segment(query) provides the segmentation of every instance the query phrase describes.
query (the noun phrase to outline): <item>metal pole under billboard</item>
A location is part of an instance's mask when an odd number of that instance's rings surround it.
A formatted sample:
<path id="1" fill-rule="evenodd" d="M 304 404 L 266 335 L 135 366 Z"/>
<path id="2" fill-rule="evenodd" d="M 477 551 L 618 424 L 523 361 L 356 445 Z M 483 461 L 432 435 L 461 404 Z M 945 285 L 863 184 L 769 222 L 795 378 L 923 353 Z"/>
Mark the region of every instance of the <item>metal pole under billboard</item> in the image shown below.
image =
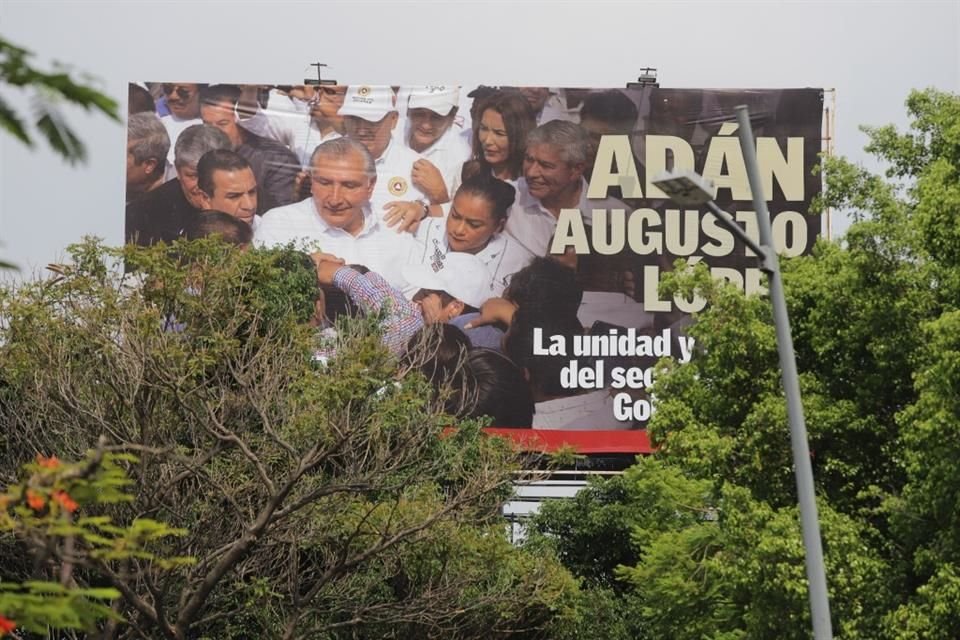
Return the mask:
<path id="1" fill-rule="evenodd" d="M 773 242 L 770 216 L 763 193 L 754 140 L 747 106 L 735 107 L 739 128 L 738 133 L 746 167 L 759 229 L 760 243 L 766 250 L 769 263 L 769 290 L 772 306 L 783 382 L 786 398 L 803 540 L 805 549 L 806 572 L 809 584 L 809 598 L 815 640 L 828 640 L 832 638 L 832 631 L 821 540 L 811 464 L 794 351 L 779 265 L 779 261 Z"/>

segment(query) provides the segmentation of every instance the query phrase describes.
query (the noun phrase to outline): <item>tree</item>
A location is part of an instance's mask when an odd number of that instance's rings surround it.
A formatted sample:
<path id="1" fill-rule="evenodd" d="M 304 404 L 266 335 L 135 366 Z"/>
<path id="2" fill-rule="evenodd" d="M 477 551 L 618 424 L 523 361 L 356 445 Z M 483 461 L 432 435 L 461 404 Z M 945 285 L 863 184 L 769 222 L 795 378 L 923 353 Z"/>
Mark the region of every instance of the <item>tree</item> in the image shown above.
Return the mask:
<path id="1" fill-rule="evenodd" d="M 794 337 L 815 475 L 834 628 L 840 638 L 957 638 L 957 569 L 960 558 L 960 474 L 957 469 L 960 416 L 956 391 L 960 386 L 960 318 L 955 305 L 960 294 L 960 97 L 928 89 L 912 93 L 907 102 L 912 127 L 902 134 L 892 127 L 869 129 L 869 149 L 890 167 L 882 178 L 840 159 L 824 160 L 825 190 L 820 204 L 853 211 L 856 219 L 841 243 L 820 241 L 811 256 L 783 261 L 784 283 Z M 663 363 L 654 388 L 659 404 L 649 430 L 660 451 L 631 469 L 614 492 L 608 480 L 586 493 L 576 508 L 546 505 L 537 525 L 575 574 L 603 585 L 589 570 L 591 553 L 602 568 L 611 565 L 609 552 L 597 554 L 580 534 L 601 520 L 608 531 L 632 531 L 632 555 L 606 576 L 619 580 L 622 606 L 638 613 L 645 637 L 700 638 L 808 638 L 806 590 L 785 410 L 769 304 L 710 280 L 705 269 L 677 271 L 668 289 L 699 292 L 709 303 L 690 330 L 699 348 L 690 364 Z M 562 540 L 550 537 L 562 530 L 573 534 Z"/>
<path id="2" fill-rule="evenodd" d="M 13 533 L 29 551 L 34 570 L 55 574 L 56 580 L 32 580 L 21 584 L 1 583 L 0 591 L 0 636 L 19 628 L 36 633 L 45 633 L 48 628 L 95 631 L 97 621 L 121 619 L 108 603 L 120 597 L 118 590 L 107 587 L 80 587 L 74 579 L 74 569 L 95 557 L 124 560 L 136 557 L 139 561 L 154 563 L 158 570 L 190 562 L 190 558 L 160 558 L 146 549 L 154 541 L 184 533 L 151 519 L 139 519 L 125 527 L 118 526 L 109 516 L 89 516 L 84 513 L 91 507 L 126 501 L 132 497 L 124 490 L 130 482 L 118 464 L 123 459 L 136 460 L 106 451 L 102 441 L 80 463 L 67 464 L 53 457 L 38 456 L 36 462 L 24 465 L 28 476 L 23 483 L 9 485 L 0 498 L 0 531 Z"/>
<path id="3" fill-rule="evenodd" d="M 119 561 L 89 556 L 75 573 L 80 583 L 108 585 L 122 594 L 117 610 L 128 622 L 105 627 L 104 637 L 239 637 L 318 638 L 361 637 L 542 637 L 572 612 L 577 585 L 555 560 L 510 547 L 498 508 L 512 490 L 515 453 L 505 441 L 484 436 L 474 422 L 443 438 L 449 422 L 421 375 L 402 370 L 380 343 L 376 317 L 340 324 L 338 337 L 324 344 L 303 320 L 312 315 L 317 288 L 312 266 L 289 251 L 241 252 L 211 241 L 110 251 L 92 242 L 72 248 L 72 262 L 57 279 L 30 283 L 0 296 L 0 433 L 0 469 L 9 469 L 38 453 L 74 456 L 102 435 L 118 450 L 135 452 L 133 501 L 103 510 L 117 519 L 158 518 L 187 532 L 152 549 L 165 556 L 192 556 L 197 563 L 162 572 L 137 557 Z M 24 579 L 16 545 L 0 549 L 4 578 Z M 311 356 L 320 348 L 336 352 L 325 365 Z M 111 262 L 122 258 L 137 275 L 126 275 Z"/>
<path id="4" fill-rule="evenodd" d="M 30 93 L 34 127 L 56 153 L 72 164 L 86 160 L 86 147 L 66 121 L 60 110 L 60 104 L 67 103 L 99 112 L 116 121 L 120 121 L 116 101 L 93 88 L 73 80 L 67 67 L 55 62 L 53 72 L 43 71 L 33 66 L 30 61 L 32 54 L 26 50 L 0 38 L 0 84 L 6 89 L 12 88 Z M 22 116 L 0 95 L 0 127 L 28 146 L 34 146 L 34 134 Z"/>

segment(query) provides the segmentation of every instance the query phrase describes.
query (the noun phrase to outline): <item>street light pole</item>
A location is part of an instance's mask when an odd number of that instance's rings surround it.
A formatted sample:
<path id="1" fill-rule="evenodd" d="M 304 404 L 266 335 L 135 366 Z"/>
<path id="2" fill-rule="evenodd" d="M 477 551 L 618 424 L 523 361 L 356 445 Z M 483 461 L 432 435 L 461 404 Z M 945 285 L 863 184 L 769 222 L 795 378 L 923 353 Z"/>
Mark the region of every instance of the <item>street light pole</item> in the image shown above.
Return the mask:
<path id="1" fill-rule="evenodd" d="M 770 217 L 763 193 L 754 140 L 747 106 L 737 106 L 736 110 L 739 127 L 738 133 L 743 154 L 759 228 L 759 245 L 747 235 L 731 216 L 714 202 L 716 188 L 713 183 L 692 171 L 668 172 L 655 178 L 652 182 L 679 205 L 705 205 L 724 227 L 756 253 L 761 262 L 760 267 L 768 276 L 783 384 L 786 398 L 799 508 L 809 590 L 809 600 L 815 640 L 832 640 L 832 632 L 821 541 L 809 450 L 792 339 L 779 266 L 779 260 L 773 242 Z"/>
<path id="2" fill-rule="evenodd" d="M 778 258 L 773 242 L 770 216 L 762 189 L 762 185 L 748 110 L 746 106 L 735 107 L 739 128 L 738 134 L 743 153 L 759 229 L 760 243 L 765 250 L 764 260 L 768 263 L 769 291 L 772 304 L 782 376 L 786 399 L 803 539 L 805 550 L 806 573 L 809 585 L 809 599 L 815 640 L 828 640 L 832 638 L 832 631 L 820 532 L 809 449 L 794 351 Z"/>

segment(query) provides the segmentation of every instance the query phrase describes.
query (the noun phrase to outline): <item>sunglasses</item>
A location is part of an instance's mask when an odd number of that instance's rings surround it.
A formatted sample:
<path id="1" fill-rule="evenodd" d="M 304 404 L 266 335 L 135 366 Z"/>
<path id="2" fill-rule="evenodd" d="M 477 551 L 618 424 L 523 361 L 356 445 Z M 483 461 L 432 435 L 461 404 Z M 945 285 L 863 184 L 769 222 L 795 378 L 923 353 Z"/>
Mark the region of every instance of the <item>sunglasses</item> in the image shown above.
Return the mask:
<path id="1" fill-rule="evenodd" d="M 164 84 L 162 87 L 163 93 L 168 96 L 176 92 L 177 97 L 182 100 L 186 100 L 194 94 L 190 89 L 180 86 L 172 84 Z"/>

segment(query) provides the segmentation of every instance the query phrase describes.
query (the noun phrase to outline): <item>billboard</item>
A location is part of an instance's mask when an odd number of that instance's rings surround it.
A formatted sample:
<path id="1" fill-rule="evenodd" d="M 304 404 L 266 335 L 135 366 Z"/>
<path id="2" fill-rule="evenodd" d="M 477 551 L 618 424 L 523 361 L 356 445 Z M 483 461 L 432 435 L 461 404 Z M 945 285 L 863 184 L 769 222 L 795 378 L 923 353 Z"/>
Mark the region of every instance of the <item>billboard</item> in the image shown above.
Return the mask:
<path id="1" fill-rule="evenodd" d="M 132 242 L 171 241 L 195 228 L 203 210 L 218 210 L 241 222 L 256 247 L 293 242 L 370 270 L 321 269 L 320 277 L 363 307 L 391 302 L 385 341 L 400 356 L 416 329 L 438 322 L 459 328 L 477 350 L 466 363 L 478 377 L 493 376 L 490 394 L 475 409 L 495 416 L 495 425 L 570 430 L 643 429 L 655 409 L 648 392 L 657 358 L 691 359 L 697 347 L 683 329 L 704 301 L 661 296 L 657 285 L 678 258 L 705 263 L 716 277 L 725 278 L 750 294 L 765 286 L 755 257 L 705 210 L 673 205 L 651 181 L 665 169 L 692 169 L 717 183 L 716 201 L 756 240 L 759 235 L 733 108 L 748 105 L 777 250 L 785 257 L 808 254 L 820 232 L 820 217 L 808 211 L 822 184 L 812 171 L 821 150 L 822 89 L 615 89 L 484 86 L 246 85 L 147 82 L 131 86 L 131 105 L 140 105 L 128 128 L 126 238 Z"/>

